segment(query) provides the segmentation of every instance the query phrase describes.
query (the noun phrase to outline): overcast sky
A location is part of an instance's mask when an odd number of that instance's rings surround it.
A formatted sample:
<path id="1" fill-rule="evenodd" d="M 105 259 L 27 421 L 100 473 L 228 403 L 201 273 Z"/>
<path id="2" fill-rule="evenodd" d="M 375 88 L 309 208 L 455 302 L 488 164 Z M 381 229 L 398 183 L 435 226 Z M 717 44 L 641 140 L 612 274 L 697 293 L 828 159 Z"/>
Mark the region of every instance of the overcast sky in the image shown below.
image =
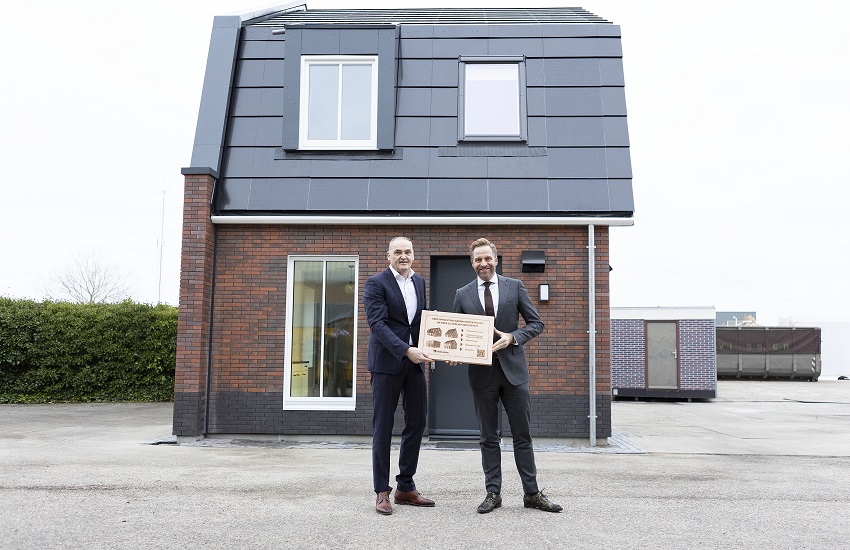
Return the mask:
<path id="1" fill-rule="evenodd" d="M 577 4 L 621 27 L 636 209 L 634 227 L 611 229 L 611 298 L 613 306 L 713 306 L 722 311 L 756 311 L 759 324 L 850 322 L 848 198 L 850 194 L 850 6 L 841 1 L 700 3 L 589 0 L 582 2 L 391 2 L 312 1 L 308 8 L 370 8 L 432 6 L 535 7 Z M 76 258 L 95 258 L 125 273 L 134 300 L 178 303 L 183 178 L 179 169 L 189 166 L 213 16 L 255 11 L 256 1 L 189 0 L 121 3 L 92 0 L 33 0 L 6 7 L 0 37 L 5 84 L 0 89 L 0 149 L 2 156 L 0 295 L 42 299 L 53 277 Z"/>

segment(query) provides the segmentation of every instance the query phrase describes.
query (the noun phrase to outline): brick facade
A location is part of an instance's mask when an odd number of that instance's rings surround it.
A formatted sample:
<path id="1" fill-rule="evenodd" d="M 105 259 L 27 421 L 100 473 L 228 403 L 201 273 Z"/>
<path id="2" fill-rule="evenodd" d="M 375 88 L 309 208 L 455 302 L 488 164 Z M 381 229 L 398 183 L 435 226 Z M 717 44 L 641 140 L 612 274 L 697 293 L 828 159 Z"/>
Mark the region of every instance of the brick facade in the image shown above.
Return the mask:
<path id="1" fill-rule="evenodd" d="M 181 255 L 181 272 L 174 403 L 174 433 L 179 436 L 192 436 L 204 434 L 205 404 L 209 350 L 210 312 L 212 308 L 215 228 L 210 220 L 210 199 L 216 179 L 211 175 L 185 175 L 182 246 Z"/>
<path id="2" fill-rule="evenodd" d="M 646 337 L 644 320 L 636 319 L 611 319 L 611 379 L 613 388 L 646 388 L 646 370 L 645 366 L 646 350 Z"/>
<path id="3" fill-rule="evenodd" d="M 679 321 L 680 370 L 680 389 L 685 390 L 716 390 L 717 371 L 716 366 L 715 324 L 713 320 L 687 319 Z"/>
<path id="4" fill-rule="evenodd" d="M 533 436 L 588 437 L 588 363 L 587 226 L 552 227 L 466 226 L 223 225 L 214 227 L 209 223 L 209 179 L 186 176 L 187 211 L 184 216 L 184 249 L 174 429 L 177 435 L 203 435 L 210 306 L 212 313 L 212 354 L 208 433 L 283 434 L 371 434 L 371 395 L 365 355 L 369 332 L 362 303 L 358 298 L 357 402 L 355 411 L 283 411 L 287 255 L 359 255 L 358 287 L 362 290 L 366 278 L 386 268 L 386 246 L 391 236 L 404 235 L 413 240 L 417 259 L 413 268 L 429 281 L 430 257 L 466 255 L 469 241 L 484 235 L 498 246 L 504 275 L 522 279 L 536 304 L 539 283 L 549 283 L 551 300 L 537 305 L 547 329 L 527 346 L 531 378 Z M 610 436 L 610 334 L 608 268 L 608 228 L 596 227 L 597 353 L 597 436 Z M 521 273 L 521 250 L 546 250 L 546 273 Z"/>

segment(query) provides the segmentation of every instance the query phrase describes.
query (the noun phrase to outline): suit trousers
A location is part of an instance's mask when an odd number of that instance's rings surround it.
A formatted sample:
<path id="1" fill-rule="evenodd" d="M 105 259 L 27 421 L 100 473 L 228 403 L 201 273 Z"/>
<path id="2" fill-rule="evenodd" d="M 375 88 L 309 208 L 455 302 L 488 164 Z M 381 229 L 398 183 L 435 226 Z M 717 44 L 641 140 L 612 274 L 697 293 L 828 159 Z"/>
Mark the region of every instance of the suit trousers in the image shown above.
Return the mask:
<path id="1" fill-rule="evenodd" d="M 399 473 L 396 477 L 398 491 L 415 491 L 413 477 L 417 468 L 423 434 L 426 426 L 427 410 L 427 388 L 424 373 L 421 366 L 404 359 L 404 365 L 400 373 L 392 374 L 373 372 L 371 376 L 372 395 L 374 412 L 373 419 L 372 461 L 373 465 L 373 482 L 375 492 L 389 491 L 390 453 L 395 412 L 401 397 L 404 414 L 404 425 L 399 452 Z"/>
<path id="2" fill-rule="evenodd" d="M 480 431 L 480 445 L 486 488 L 488 492 L 500 493 L 502 482 L 500 437 L 498 432 L 499 418 L 499 402 L 501 401 L 507 415 L 512 434 L 514 459 L 525 493 L 536 493 L 538 489 L 536 479 L 536 468 L 530 430 L 530 394 L 528 382 L 514 387 L 505 376 L 498 360 L 494 354 L 492 379 L 485 388 L 471 388 Z"/>

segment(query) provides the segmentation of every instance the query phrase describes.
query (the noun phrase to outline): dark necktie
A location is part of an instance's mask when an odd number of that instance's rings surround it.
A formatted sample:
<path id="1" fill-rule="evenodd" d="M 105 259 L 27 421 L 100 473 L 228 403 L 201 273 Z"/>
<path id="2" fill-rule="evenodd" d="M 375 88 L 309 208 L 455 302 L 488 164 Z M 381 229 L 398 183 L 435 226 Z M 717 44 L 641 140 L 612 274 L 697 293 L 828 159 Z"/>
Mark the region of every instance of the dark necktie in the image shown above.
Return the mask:
<path id="1" fill-rule="evenodd" d="M 484 294 L 485 314 L 489 316 L 495 317 L 495 313 L 492 295 L 489 287 L 492 283 L 491 280 L 483 283 L 485 288 L 484 289 Z"/>

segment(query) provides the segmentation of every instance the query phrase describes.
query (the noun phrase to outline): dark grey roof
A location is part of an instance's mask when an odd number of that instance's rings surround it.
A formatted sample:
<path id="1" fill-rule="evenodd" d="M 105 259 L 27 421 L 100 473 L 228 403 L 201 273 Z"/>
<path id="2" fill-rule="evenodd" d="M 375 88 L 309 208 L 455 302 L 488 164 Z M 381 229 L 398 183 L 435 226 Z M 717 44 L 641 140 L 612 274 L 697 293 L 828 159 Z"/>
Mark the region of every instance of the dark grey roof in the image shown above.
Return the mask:
<path id="1" fill-rule="evenodd" d="M 580 8 L 500 9 L 307 10 L 291 6 L 242 16 L 216 17 L 191 165 L 184 173 L 211 173 L 218 179 L 212 210 L 220 217 L 264 216 L 291 217 L 305 216 L 453 218 L 481 215 L 485 217 L 591 217 L 631 218 L 634 211 L 620 28 Z M 379 145 L 375 151 L 302 151 L 292 146 L 297 137 L 299 108 L 296 88 L 298 59 L 305 50 L 311 54 L 378 53 L 396 61 L 380 65 L 388 74 L 385 101 L 379 101 Z M 463 56 L 522 56 L 527 100 L 527 133 L 520 142 L 467 142 L 459 138 L 459 58 Z"/>
<path id="2" fill-rule="evenodd" d="M 551 24 L 580 23 L 611 23 L 579 7 L 561 7 L 557 8 L 413 8 L 397 9 L 322 9 L 294 10 L 272 15 L 266 19 L 249 22 L 251 26 L 281 26 L 295 24 L 389 24 L 434 25 Z"/>

